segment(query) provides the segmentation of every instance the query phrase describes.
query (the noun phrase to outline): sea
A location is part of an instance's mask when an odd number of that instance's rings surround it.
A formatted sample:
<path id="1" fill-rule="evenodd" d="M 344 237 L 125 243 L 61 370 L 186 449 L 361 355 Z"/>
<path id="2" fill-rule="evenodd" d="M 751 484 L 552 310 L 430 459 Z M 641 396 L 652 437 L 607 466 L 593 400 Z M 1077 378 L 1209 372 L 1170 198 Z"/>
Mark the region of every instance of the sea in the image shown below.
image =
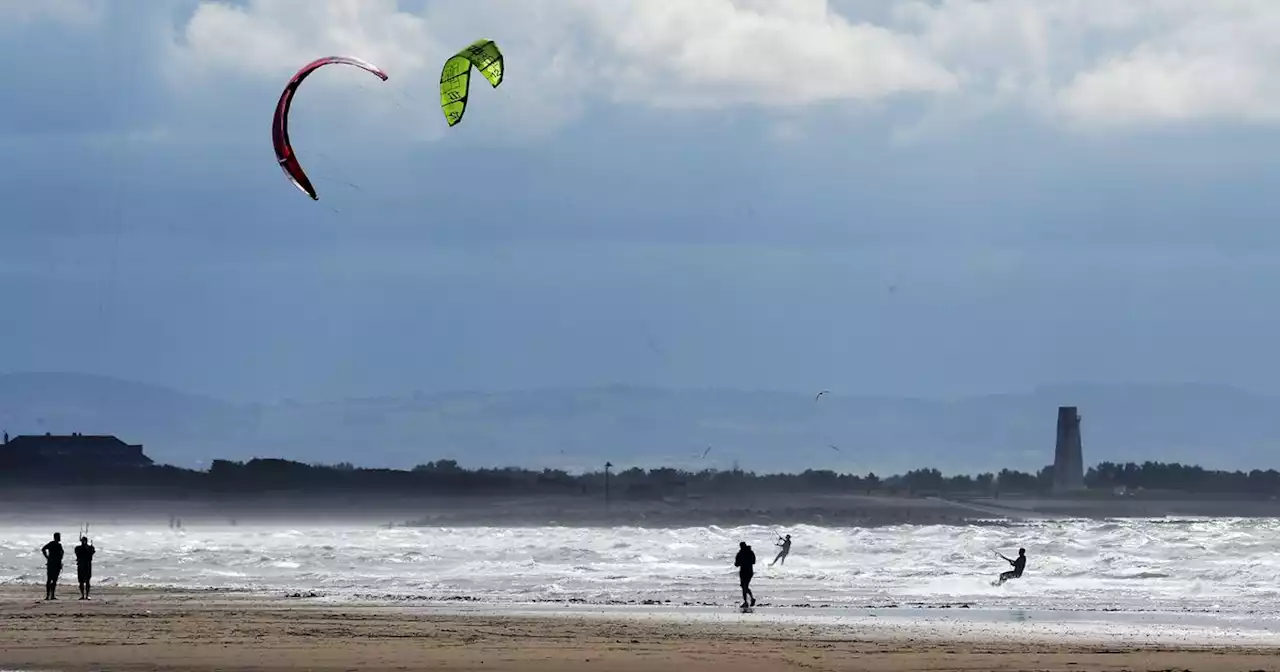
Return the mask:
<path id="1" fill-rule="evenodd" d="M 205 524 L 191 521 L 182 527 L 93 524 L 95 587 L 102 595 L 115 586 L 250 591 L 319 601 L 451 607 L 517 613 L 587 609 L 697 614 L 726 613 L 742 600 L 733 561 L 740 541 L 751 545 L 759 561 L 752 587 L 758 601 L 756 613 L 842 615 L 860 619 L 950 613 L 949 618 L 1028 618 L 1064 622 L 1094 613 L 1094 620 L 1133 623 L 1163 614 L 1161 623 L 1252 629 L 1280 642 L 1280 519 L 1234 518 L 1161 518 L 1097 520 L 1041 520 L 967 526 L 824 527 L 804 525 L 782 529 L 758 526 L 655 529 L 636 527 L 410 527 L 371 524 Z M 0 584 L 30 584 L 37 593 L 44 577 L 40 548 L 52 537 L 50 526 L 0 526 Z M 993 579 L 1010 566 L 996 554 L 1014 557 L 1021 546 L 1029 557 L 1024 577 L 994 586 Z M 74 591 L 73 554 L 78 522 L 61 529 L 69 563 L 63 581 Z M 792 534 L 793 548 L 783 563 L 770 566 L 780 534 Z"/>

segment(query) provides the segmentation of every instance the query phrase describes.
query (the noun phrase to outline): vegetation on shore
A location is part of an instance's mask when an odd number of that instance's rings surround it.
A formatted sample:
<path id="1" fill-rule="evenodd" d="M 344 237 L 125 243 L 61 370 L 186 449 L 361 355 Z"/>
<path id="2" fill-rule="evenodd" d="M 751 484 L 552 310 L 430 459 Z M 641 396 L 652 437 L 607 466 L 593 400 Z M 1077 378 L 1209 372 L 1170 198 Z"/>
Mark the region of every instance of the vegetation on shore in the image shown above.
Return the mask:
<path id="1" fill-rule="evenodd" d="M 99 485 L 144 488 L 152 487 L 214 493 L 297 492 L 337 490 L 430 495 L 529 494 L 568 495 L 598 495 L 605 489 L 605 470 L 579 474 L 554 469 L 532 470 L 515 467 L 467 469 L 450 460 L 433 461 L 408 470 L 360 468 L 351 464 L 315 465 L 279 459 L 255 459 L 244 462 L 215 460 L 206 472 L 164 465 L 137 469 L 102 471 L 77 470 L 72 462 L 55 469 L 0 470 L 0 485 Z M 932 494 L 986 496 L 1047 494 L 1052 488 L 1052 466 L 1033 473 L 1007 469 L 994 473 L 946 475 L 930 467 L 890 476 L 843 474 L 828 470 L 762 474 L 737 469 L 689 471 L 669 468 L 609 470 L 607 487 L 617 499 L 644 499 L 738 493 L 747 490 L 756 493 L 869 494 L 915 496 Z M 1087 470 L 1085 482 L 1091 490 L 1109 493 L 1148 490 L 1261 497 L 1280 495 L 1280 471 L 1214 471 L 1191 465 L 1153 462 L 1120 464 L 1103 461 Z"/>

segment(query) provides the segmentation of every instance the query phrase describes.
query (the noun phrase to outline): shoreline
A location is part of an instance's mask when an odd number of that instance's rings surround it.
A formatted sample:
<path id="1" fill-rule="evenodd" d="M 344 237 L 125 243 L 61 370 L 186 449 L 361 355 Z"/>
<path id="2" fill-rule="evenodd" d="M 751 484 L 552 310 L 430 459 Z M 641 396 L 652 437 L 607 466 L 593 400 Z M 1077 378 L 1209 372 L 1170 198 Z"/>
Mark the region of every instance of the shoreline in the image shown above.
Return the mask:
<path id="1" fill-rule="evenodd" d="M 725 613 L 737 614 L 737 598 L 718 601 L 692 600 L 545 598 L 518 599 L 467 595 L 438 596 L 407 593 L 381 593 L 285 588 L 202 586 L 163 584 L 119 584 L 109 581 L 94 583 L 94 593 L 143 599 L 174 598 L 285 606 L 291 609 L 389 609 L 421 614 L 479 615 L 500 617 L 518 615 L 540 618 L 575 617 L 704 621 L 722 619 Z M 810 621 L 816 623 L 846 623 L 863 620 L 872 625 L 898 620 L 904 628 L 917 621 L 996 624 L 1032 622 L 1086 623 L 1120 625 L 1145 623 L 1167 627 L 1193 626 L 1202 630 L 1245 621 L 1262 626 L 1249 629 L 1280 647 L 1280 610 L 1263 613 L 1253 609 L 1191 608 L 1176 609 L 1102 606 L 1058 606 L 1039 604 L 1014 604 L 1009 607 L 973 601 L 937 602 L 892 599 L 879 603 L 784 602 L 766 597 L 757 602 L 752 621 Z M 0 600 L 39 597 L 44 585 L 34 580 L 0 580 Z M 76 588 L 64 570 L 58 592 L 75 600 Z"/>
<path id="2" fill-rule="evenodd" d="M 1025 622 L 1004 635 L 979 627 L 928 630 L 932 625 L 915 617 L 878 623 L 865 619 L 824 623 L 802 618 L 765 618 L 728 609 L 699 616 L 562 610 L 558 613 L 499 613 L 453 608 L 307 603 L 271 595 L 198 591 L 104 589 L 92 602 L 78 602 L 74 588 L 55 604 L 42 601 L 39 586 L 0 587 L 0 668 L 71 672 L 100 669 L 187 671 L 214 668 L 256 670 L 358 670 L 374 672 L 399 669 L 490 670 L 618 670 L 765 671 L 799 666 L 812 670 L 858 669 L 863 670 L 1069 670 L 1174 669 L 1202 672 L 1280 669 L 1280 637 L 1268 644 L 1221 640 L 1126 641 L 1114 635 L 1096 639 L 1047 636 L 1064 627 L 1060 620 L 1044 623 L 1045 637 L 1031 637 Z"/>

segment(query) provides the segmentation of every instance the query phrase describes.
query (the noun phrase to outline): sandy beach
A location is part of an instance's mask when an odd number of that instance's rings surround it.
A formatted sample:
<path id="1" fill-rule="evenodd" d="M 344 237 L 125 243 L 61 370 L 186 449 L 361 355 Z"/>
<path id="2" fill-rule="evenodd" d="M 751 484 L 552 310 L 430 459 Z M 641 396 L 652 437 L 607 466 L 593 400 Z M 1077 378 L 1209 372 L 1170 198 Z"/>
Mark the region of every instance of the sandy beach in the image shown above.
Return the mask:
<path id="1" fill-rule="evenodd" d="M 1135 645 L 1104 643 L 964 639 L 960 641 L 898 633 L 892 627 L 849 632 L 772 622 L 702 622 L 598 616 L 509 616 L 381 605 L 344 605 L 242 593 L 105 589 L 91 602 L 78 601 L 74 588 L 65 587 L 58 602 L 44 603 L 39 585 L 0 589 L 0 670 L 361 670 L 506 670 L 571 672 L 577 670 L 664 671 L 732 670 L 742 672 L 789 669 L 820 670 L 1192 670 L 1196 672 L 1280 670 L 1280 649 L 1264 647 Z"/>

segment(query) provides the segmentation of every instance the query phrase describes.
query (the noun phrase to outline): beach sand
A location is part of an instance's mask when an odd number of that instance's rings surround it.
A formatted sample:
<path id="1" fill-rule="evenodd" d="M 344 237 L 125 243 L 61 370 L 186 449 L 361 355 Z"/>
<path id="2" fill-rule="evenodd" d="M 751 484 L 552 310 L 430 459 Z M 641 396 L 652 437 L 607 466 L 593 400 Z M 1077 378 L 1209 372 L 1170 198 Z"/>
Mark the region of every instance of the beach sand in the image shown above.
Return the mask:
<path id="1" fill-rule="evenodd" d="M 674 671 L 876 670 L 1058 671 L 1107 670 L 1280 671 L 1280 649 L 1235 647 L 1181 647 L 1072 643 L 952 640 L 904 635 L 889 627 L 849 633 L 776 622 L 692 622 L 675 620 L 568 616 L 539 617 L 449 613 L 439 609 L 330 604 L 280 597 L 232 593 L 119 589 L 105 586 L 92 602 L 79 602 L 74 588 L 63 587 L 58 602 L 45 603 L 40 586 L 0 588 L 0 669 L 33 670 L 343 670 L 468 670 L 561 672 L 616 670 L 621 672 Z"/>

